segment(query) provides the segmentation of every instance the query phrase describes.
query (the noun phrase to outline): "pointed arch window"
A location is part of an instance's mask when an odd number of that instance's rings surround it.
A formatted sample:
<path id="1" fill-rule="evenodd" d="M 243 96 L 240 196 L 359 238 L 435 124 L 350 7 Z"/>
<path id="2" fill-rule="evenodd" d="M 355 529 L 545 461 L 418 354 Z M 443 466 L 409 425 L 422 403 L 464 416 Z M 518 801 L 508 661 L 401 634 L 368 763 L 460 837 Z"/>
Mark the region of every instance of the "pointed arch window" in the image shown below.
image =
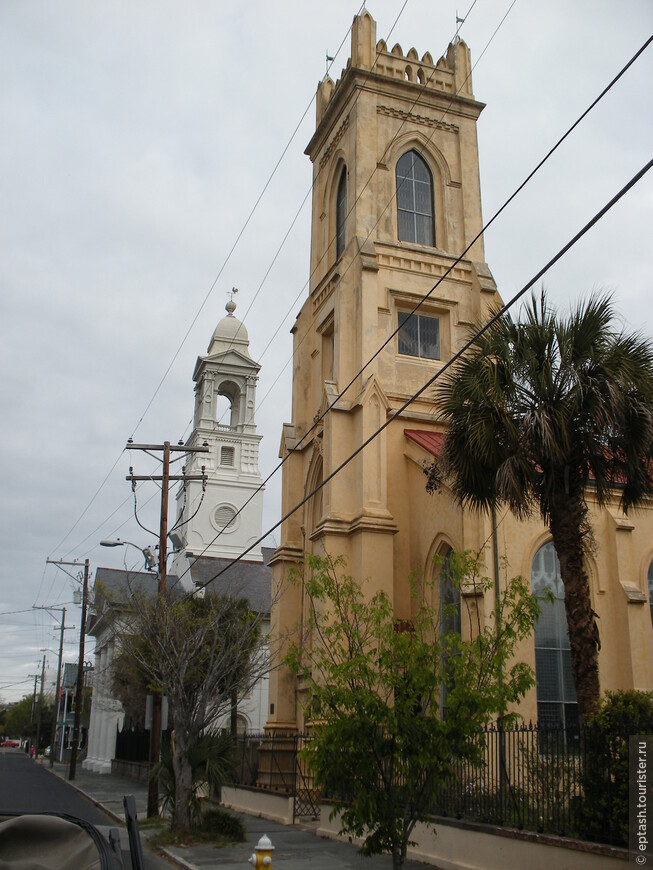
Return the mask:
<path id="1" fill-rule="evenodd" d="M 539 548 L 533 559 L 531 570 L 531 583 L 533 592 L 540 597 L 549 589 L 556 599 L 552 603 L 544 599 L 540 601 L 541 613 L 534 630 L 538 720 L 540 726 L 578 729 L 577 701 L 573 678 L 570 646 L 564 600 L 564 591 L 558 559 L 553 543 L 549 541 Z"/>
<path id="2" fill-rule="evenodd" d="M 339 179 L 336 198 L 336 259 L 340 258 L 344 252 L 346 236 L 347 195 L 347 177 L 346 166 L 343 166 Z"/>
<path id="3" fill-rule="evenodd" d="M 424 159 L 413 149 L 403 154 L 397 163 L 396 170 L 397 196 L 397 228 L 399 240 L 424 245 L 435 246 L 435 234 L 432 175 Z"/>
<path id="4" fill-rule="evenodd" d="M 444 639 L 447 635 L 454 634 L 461 636 L 461 604 L 460 589 L 453 576 L 451 562 L 452 549 L 448 548 L 441 563 L 439 581 L 440 627 L 440 638 Z M 441 690 L 441 715 L 444 720 L 446 716 L 447 704 L 447 696 L 454 687 L 453 661 L 450 653 L 443 647 L 441 666 L 442 679 Z"/>

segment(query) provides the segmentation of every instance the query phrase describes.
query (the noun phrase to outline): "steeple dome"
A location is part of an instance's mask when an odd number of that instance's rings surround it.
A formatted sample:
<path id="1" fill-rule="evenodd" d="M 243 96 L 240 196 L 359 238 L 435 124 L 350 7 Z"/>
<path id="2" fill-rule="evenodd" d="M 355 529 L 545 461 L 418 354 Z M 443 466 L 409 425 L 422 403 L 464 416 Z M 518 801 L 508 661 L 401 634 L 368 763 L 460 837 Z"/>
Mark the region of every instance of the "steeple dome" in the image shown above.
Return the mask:
<path id="1" fill-rule="evenodd" d="M 227 315 L 218 323 L 208 347 L 207 351 L 210 357 L 225 352 L 232 348 L 249 357 L 249 341 L 247 329 L 242 322 L 235 317 L 233 313 L 237 307 L 232 297 L 226 304 Z"/>
<path id="2" fill-rule="evenodd" d="M 178 551 L 210 558 L 230 559 L 239 557 L 248 549 L 248 561 L 261 562 L 263 558 L 260 544 L 256 544 L 262 530 L 263 486 L 258 464 L 260 436 L 256 434 L 256 387 L 260 365 L 250 357 L 248 331 L 234 315 L 236 304 L 232 297 L 226 304 L 226 315 L 218 324 L 210 341 L 207 355 L 198 357 L 193 374 L 195 385 L 195 404 L 193 430 L 186 444 L 191 447 L 208 445 L 208 453 L 194 454 L 186 466 L 187 472 L 198 473 L 203 465 L 208 476 L 205 488 L 195 479 L 177 491 L 177 515 L 179 524 L 175 542 Z"/>

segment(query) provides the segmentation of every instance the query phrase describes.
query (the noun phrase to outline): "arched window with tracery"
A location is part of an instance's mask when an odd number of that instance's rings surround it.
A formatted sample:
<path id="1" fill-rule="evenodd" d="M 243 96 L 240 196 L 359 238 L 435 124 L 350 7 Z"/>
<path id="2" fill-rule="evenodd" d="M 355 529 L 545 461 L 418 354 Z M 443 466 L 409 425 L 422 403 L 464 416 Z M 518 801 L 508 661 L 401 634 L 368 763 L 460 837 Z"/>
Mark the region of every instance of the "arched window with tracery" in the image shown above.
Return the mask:
<path id="1" fill-rule="evenodd" d="M 558 559 L 553 543 L 549 541 L 539 548 L 533 559 L 531 570 L 531 584 L 533 592 L 540 597 L 541 614 L 534 627 L 538 720 L 540 726 L 574 729 L 578 727 L 577 701 L 573 677 L 570 646 L 564 600 L 564 591 Z M 547 590 L 554 594 L 553 602 L 546 600 L 544 596 Z"/>
<path id="2" fill-rule="evenodd" d="M 336 198 L 336 259 L 340 258 L 344 252 L 346 237 L 347 194 L 347 177 L 346 166 L 343 166 L 339 179 Z"/>
<path id="3" fill-rule="evenodd" d="M 426 162 L 416 151 L 411 149 L 400 157 L 397 163 L 396 170 L 397 198 L 397 231 L 399 240 L 424 245 L 433 246 L 435 241 L 434 205 L 433 198 L 433 180 L 431 172 Z"/>
<path id="4" fill-rule="evenodd" d="M 461 630 L 461 604 L 460 589 L 453 576 L 451 562 L 452 549 L 448 548 L 444 554 L 444 558 L 441 564 L 438 584 L 440 612 L 440 642 L 452 633 L 460 636 Z M 454 675 L 450 655 L 443 645 L 441 668 L 442 677 L 440 706 L 442 719 L 446 717 L 447 697 L 454 686 Z"/>

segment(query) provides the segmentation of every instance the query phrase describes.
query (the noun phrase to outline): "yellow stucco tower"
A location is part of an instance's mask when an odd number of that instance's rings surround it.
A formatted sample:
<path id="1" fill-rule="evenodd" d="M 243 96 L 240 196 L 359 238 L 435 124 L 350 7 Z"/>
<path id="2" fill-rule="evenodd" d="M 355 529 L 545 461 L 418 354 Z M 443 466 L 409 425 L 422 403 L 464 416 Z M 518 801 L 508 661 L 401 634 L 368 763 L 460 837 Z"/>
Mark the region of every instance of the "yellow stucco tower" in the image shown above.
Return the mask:
<path id="1" fill-rule="evenodd" d="M 469 49 L 457 40 L 440 60 L 376 40 L 376 24 L 367 11 L 353 20 L 350 60 L 336 84 L 327 76 L 317 87 L 317 128 L 305 152 L 313 163 L 313 182 L 310 291 L 293 328 L 294 361 L 291 423 L 283 427 L 281 454 L 286 460 L 283 467 L 282 514 L 307 499 L 282 525 L 281 543 L 273 559 L 272 647 L 282 660 L 286 637 L 297 637 L 306 621 L 306 602 L 300 585 L 285 585 L 290 568 L 301 564 L 307 551 L 345 556 L 348 574 L 388 593 L 399 619 L 410 617 L 409 576 L 432 571 L 434 554 L 481 547 L 493 538 L 489 518 L 462 511 L 446 493 L 428 497 L 422 467 L 437 451 L 440 432 L 429 392 L 399 413 L 405 402 L 437 372 L 466 338 L 468 328 L 500 300 L 484 255 L 479 170 L 476 123 L 483 107 L 473 96 Z M 548 540 L 541 522 L 523 523 L 501 516 L 500 555 L 508 555 L 511 574 L 532 575 L 534 559 Z M 271 671 L 268 732 L 303 729 L 303 687 L 282 664 Z M 643 638 L 644 613 L 630 613 L 622 595 L 620 625 L 639 618 L 640 656 L 653 653 L 651 638 Z M 306 498 L 387 420 L 389 426 L 314 496 Z M 651 556 L 643 535 L 639 544 L 636 586 L 644 590 Z M 560 657 L 555 715 L 565 716 L 564 662 Z M 537 563 L 548 586 L 556 567 L 543 550 Z M 633 667 L 616 667 L 620 674 L 607 682 L 633 684 Z M 650 667 L 639 664 L 638 689 L 651 684 Z M 487 610 L 483 597 L 470 595 L 464 606 Z M 537 715 L 535 692 L 527 702 L 529 719 Z M 615 506 L 615 540 L 624 528 Z M 526 661 L 535 662 L 533 645 L 522 651 Z M 422 298 L 425 302 L 409 320 L 406 316 Z"/>
<path id="2" fill-rule="evenodd" d="M 327 77 L 317 87 L 317 128 L 306 150 L 313 164 L 313 189 L 310 293 L 293 328 L 294 368 L 292 423 L 283 427 L 281 455 L 288 456 L 283 469 L 283 513 L 289 510 L 335 469 L 437 371 L 462 340 L 466 328 L 497 300 L 495 283 L 485 262 L 482 237 L 435 289 L 431 290 L 482 228 L 476 122 L 483 106 L 473 98 L 469 50 L 460 40 L 439 60 L 376 41 L 376 24 L 368 12 L 354 19 L 350 60 L 337 84 Z M 434 426 L 433 405 L 425 399 L 393 419 L 391 426 L 282 526 L 282 541 L 272 565 L 277 584 L 310 551 L 345 555 L 350 574 L 384 588 L 394 601 L 398 616 L 409 616 L 408 576 L 416 566 L 406 482 L 406 429 Z M 283 668 L 272 673 L 269 728 L 302 727 L 301 688 Z M 303 621 L 301 588 L 285 589 L 272 617 L 280 636 L 297 628 Z M 428 295 L 418 313 L 402 327 L 403 317 Z M 425 479 L 417 465 L 414 470 L 423 491 Z M 317 426 L 313 422 L 330 407 Z"/>

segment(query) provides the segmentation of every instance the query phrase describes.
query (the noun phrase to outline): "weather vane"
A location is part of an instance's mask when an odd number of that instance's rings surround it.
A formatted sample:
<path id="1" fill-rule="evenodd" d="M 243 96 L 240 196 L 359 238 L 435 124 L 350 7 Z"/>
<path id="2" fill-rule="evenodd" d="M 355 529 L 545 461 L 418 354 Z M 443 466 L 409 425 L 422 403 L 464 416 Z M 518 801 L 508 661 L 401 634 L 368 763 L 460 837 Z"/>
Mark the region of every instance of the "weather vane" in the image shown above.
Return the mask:
<path id="1" fill-rule="evenodd" d="M 227 291 L 228 294 L 231 300 L 233 301 L 234 296 L 238 293 L 238 289 L 234 287 L 229 291 Z"/>
<path id="2" fill-rule="evenodd" d="M 465 22 L 465 18 L 460 18 L 456 9 L 456 32 L 454 38 L 454 42 L 457 43 L 460 39 L 459 32 L 461 25 Z"/>

